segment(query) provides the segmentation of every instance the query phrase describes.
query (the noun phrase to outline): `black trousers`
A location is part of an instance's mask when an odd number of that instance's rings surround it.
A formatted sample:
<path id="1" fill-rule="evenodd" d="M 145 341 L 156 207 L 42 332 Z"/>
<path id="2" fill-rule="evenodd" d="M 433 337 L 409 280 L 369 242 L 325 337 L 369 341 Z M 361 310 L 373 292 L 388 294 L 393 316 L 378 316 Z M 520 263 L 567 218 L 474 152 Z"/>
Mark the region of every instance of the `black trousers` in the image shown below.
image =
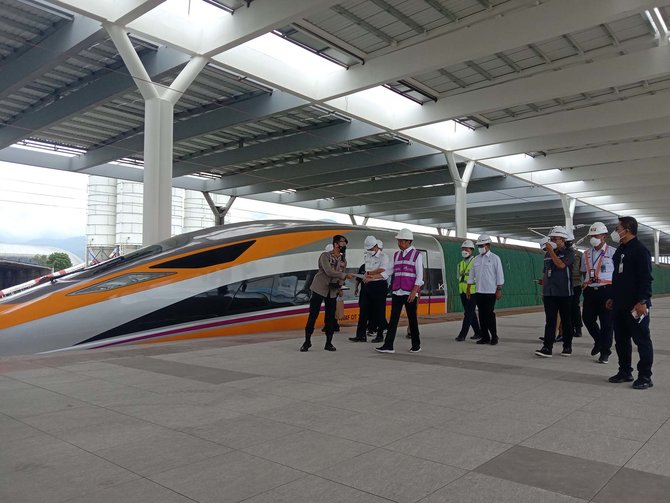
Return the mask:
<path id="1" fill-rule="evenodd" d="M 325 323 L 326 345 L 331 343 L 332 341 L 336 319 L 335 319 L 336 297 L 324 297 L 315 292 L 312 291 L 311 294 L 308 319 L 305 328 L 305 342 L 309 343 L 314 330 L 315 324 L 320 311 L 321 304 L 325 302 Z"/>
<path id="2" fill-rule="evenodd" d="M 478 310 L 482 341 L 498 341 L 498 337 L 496 325 L 495 308 L 496 298 L 495 294 L 475 293 L 476 306 Z"/>
<path id="3" fill-rule="evenodd" d="M 581 285 L 573 287 L 572 308 L 572 316 L 573 328 L 575 332 L 581 333 L 581 328 L 583 327 L 582 318 L 580 307 L 580 302 L 582 294 L 582 289 Z"/>
<path id="4" fill-rule="evenodd" d="M 545 315 L 544 346 L 552 350 L 556 335 L 557 315 L 560 313 L 563 330 L 563 347 L 566 349 L 571 349 L 573 336 L 572 315 L 572 301 L 571 296 L 543 296 L 543 300 Z"/>
<path id="5" fill-rule="evenodd" d="M 653 354 L 653 347 L 650 335 L 650 315 L 648 315 L 640 322 L 634 319 L 628 310 L 615 310 L 613 313 L 615 346 L 619 362 L 619 371 L 623 373 L 631 374 L 633 370 L 631 365 L 632 353 L 632 347 L 631 340 L 636 344 L 640 358 L 637 365 L 638 377 L 650 378 L 652 374 Z"/>
<path id="6" fill-rule="evenodd" d="M 460 333 L 459 332 L 459 337 L 466 337 L 470 327 L 472 327 L 475 335 L 479 335 L 481 331 L 479 322 L 476 313 L 476 298 L 473 296 L 468 300 L 465 293 L 461 293 L 460 296 L 464 311 L 464 316 Z"/>
<path id="7" fill-rule="evenodd" d="M 605 305 L 608 298 L 611 298 L 610 287 L 600 287 L 596 289 L 592 287 L 587 287 L 584 291 L 583 315 L 583 320 L 586 327 L 594 341 L 594 345 L 598 349 L 602 356 L 610 356 L 613 337 L 613 311 L 606 309 Z"/>
<path id="8" fill-rule="evenodd" d="M 359 315 L 356 336 L 360 338 L 365 338 L 368 325 L 376 328 L 378 338 L 382 336 L 385 322 L 386 296 L 388 289 L 387 281 L 373 281 L 366 284 L 362 285 L 359 298 Z"/>
<path id="9" fill-rule="evenodd" d="M 405 307 L 409 325 L 413 350 L 421 347 L 417 315 L 418 298 L 415 297 L 413 302 L 407 302 L 409 295 L 400 295 L 392 294 L 392 304 L 391 313 L 388 325 L 388 329 L 383 346 L 390 349 L 394 347 L 394 341 L 400 316 L 403 306 Z"/>

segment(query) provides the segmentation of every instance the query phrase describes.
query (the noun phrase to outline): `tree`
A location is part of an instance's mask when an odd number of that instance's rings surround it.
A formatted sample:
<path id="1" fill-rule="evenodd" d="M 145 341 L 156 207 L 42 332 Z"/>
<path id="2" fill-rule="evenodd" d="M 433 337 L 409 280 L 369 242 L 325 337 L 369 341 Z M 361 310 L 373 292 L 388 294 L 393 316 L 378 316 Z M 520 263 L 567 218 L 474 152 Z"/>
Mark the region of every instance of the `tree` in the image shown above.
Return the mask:
<path id="1" fill-rule="evenodd" d="M 72 265 L 71 259 L 67 253 L 59 252 L 54 252 L 48 256 L 47 261 L 47 265 L 55 271 L 57 271 L 71 267 Z"/>

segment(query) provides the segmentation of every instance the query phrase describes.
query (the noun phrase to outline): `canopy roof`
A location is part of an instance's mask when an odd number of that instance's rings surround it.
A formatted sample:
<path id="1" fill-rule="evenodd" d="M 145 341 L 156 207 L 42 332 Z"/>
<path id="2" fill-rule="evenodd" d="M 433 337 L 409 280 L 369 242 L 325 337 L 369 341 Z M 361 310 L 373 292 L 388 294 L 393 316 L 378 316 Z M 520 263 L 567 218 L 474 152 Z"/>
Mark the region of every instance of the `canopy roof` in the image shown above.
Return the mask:
<path id="1" fill-rule="evenodd" d="M 142 181 L 144 104 L 141 96 L 102 24 L 110 22 L 125 26 L 153 82 L 169 85 L 194 53 L 206 56 L 210 61 L 175 106 L 174 186 L 356 215 L 454 229 L 455 188 L 445 152 L 451 152 L 461 175 L 469 160 L 475 163 L 468 189 L 468 230 L 521 239 L 534 238 L 528 227 L 548 227 L 565 222 L 561 193 L 576 199 L 574 224 L 587 226 L 598 219 L 612 226 L 618 213 L 635 216 L 643 226 L 640 235 L 651 247 L 654 229 L 661 232 L 661 254 L 670 254 L 670 178 L 666 174 L 670 153 L 670 52 L 666 22 L 670 23 L 670 2 L 635 0 L 585 1 L 581 0 L 189 0 L 0 0 L 0 160 Z"/>

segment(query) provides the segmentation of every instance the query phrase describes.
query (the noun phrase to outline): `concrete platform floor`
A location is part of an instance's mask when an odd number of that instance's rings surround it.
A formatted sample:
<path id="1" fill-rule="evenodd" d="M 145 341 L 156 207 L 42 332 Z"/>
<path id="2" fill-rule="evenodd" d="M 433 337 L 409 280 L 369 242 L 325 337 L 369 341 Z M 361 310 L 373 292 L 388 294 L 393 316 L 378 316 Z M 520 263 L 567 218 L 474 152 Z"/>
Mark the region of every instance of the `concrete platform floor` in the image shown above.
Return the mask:
<path id="1" fill-rule="evenodd" d="M 409 340 L 398 338 L 395 355 L 375 354 L 372 344 L 347 342 L 354 329 L 346 327 L 336 338 L 337 353 L 322 351 L 323 337 L 317 337 L 311 352 L 299 353 L 299 334 L 248 336 L 0 360 L 0 502 L 49 503 L 313 502 L 530 503 L 547 502 L 650 503 L 670 501 L 670 298 L 656 300 L 651 324 L 656 353 L 653 390 L 639 391 L 606 382 L 617 370 L 615 354 L 608 365 L 598 365 L 590 355 L 591 337 L 576 339 L 572 358 L 539 359 L 534 354 L 544 321 L 541 312 L 498 317 L 501 344 L 494 347 L 454 341 L 460 321 L 422 326 L 423 352 L 409 355 Z"/>

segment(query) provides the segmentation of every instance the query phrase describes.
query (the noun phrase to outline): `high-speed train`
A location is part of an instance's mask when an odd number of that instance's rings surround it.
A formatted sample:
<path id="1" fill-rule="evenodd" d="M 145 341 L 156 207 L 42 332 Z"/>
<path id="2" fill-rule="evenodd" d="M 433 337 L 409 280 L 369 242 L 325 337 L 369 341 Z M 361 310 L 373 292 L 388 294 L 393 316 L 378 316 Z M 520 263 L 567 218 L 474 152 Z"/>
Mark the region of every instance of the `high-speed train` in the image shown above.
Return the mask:
<path id="1" fill-rule="evenodd" d="M 316 272 L 318 257 L 335 234 L 344 234 L 349 242 L 347 257 L 349 269 L 354 273 L 363 262 L 363 242 L 367 234 L 373 234 L 384 242 L 392 254 L 396 247 L 395 232 L 391 231 L 323 223 L 266 221 L 215 227 L 181 235 L 85 269 L 56 278 L 0 300 L 0 356 L 30 354 L 75 349 L 107 347 L 122 344 L 180 340 L 289 329 L 303 329 L 308 309 L 311 280 Z M 434 236 L 416 234 L 414 246 L 424 254 L 425 284 L 420 301 L 420 314 L 444 313 L 446 309 L 444 283 L 444 252 Z M 346 317 L 353 321 L 357 314 L 357 304 L 351 283 L 345 293 Z"/>

